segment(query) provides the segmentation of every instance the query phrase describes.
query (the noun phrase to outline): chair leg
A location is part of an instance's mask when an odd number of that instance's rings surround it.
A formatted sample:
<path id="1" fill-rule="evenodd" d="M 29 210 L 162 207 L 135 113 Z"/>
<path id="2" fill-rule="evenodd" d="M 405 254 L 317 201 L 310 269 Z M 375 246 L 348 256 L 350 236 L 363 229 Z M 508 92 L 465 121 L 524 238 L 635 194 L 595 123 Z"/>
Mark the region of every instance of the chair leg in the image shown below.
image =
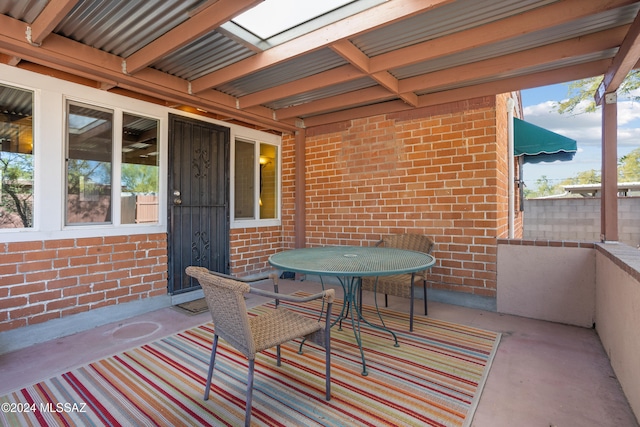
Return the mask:
<path id="1" fill-rule="evenodd" d="M 385 294 L 385 307 L 388 307 L 388 294 Z"/>
<path id="2" fill-rule="evenodd" d="M 413 330 L 414 304 L 414 283 L 415 273 L 413 273 L 411 278 L 410 299 L 410 332 L 414 331 Z"/>
<path id="3" fill-rule="evenodd" d="M 214 368 L 218 339 L 218 335 L 214 335 L 214 338 L 208 372 L 207 379 L 204 396 L 204 401 L 208 400 L 213 372 Z"/>
<path id="4" fill-rule="evenodd" d="M 246 427 L 250 426 L 251 415 L 252 397 L 253 386 L 254 372 L 254 364 L 255 360 L 250 358 L 248 365 L 248 376 L 246 398 L 245 425 Z"/>
<path id="5" fill-rule="evenodd" d="M 279 287 L 278 276 L 274 274 L 271 274 L 270 276 L 273 282 L 274 288 L 274 293 L 279 293 Z M 279 299 L 276 298 L 275 301 L 275 306 L 278 307 L 279 307 Z"/>
<path id="6" fill-rule="evenodd" d="M 280 345 L 278 345 L 276 346 L 277 360 L 277 366 L 281 366 L 281 349 Z"/>
<path id="7" fill-rule="evenodd" d="M 424 304 L 424 311 L 425 317 L 427 314 L 427 289 L 426 280 L 423 280 L 423 286 Z"/>
<path id="8" fill-rule="evenodd" d="M 325 321 L 325 340 L 324 338 L 325 346 L 326 370 L 325 374 L 326 388 L 326 399 L 328 402 L 331 398 L 331 380 L 330 382 L 331 374 L 330 370 L 331 366 L 331 350 L 330 331 L 331 323 L 330 314 L 327 314 Z M 332 313 L 332 303 L 329 303 L 327 309 L 327 313 Z"/>

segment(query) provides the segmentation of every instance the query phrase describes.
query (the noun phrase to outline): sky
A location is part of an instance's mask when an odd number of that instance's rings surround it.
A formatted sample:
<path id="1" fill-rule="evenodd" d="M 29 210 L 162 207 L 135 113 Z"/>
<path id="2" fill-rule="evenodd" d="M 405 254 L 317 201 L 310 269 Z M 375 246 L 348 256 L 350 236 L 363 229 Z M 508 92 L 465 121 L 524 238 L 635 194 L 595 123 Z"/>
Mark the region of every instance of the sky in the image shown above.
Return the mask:
<path id="1" fill-rule="evenodd" d="M 567 178 L 574 177 L 578 172 L 592 170 L 601 171 L 601 122 L 602 118 L 600 108 L 594 113 L 566 114 L 561 115 L 554 110 L 554 103 L 568 98 L 568 83 L 525 90 L 521 91 L 525 121 L 552 131 L 577 141 L 578 150 L 572 161 L 550 163 L 524 164 L 523 175 L 526 186 L 530 189 L 535 189 L 537 180 L 543 176 L 547 177 L 551 184 L 556 184 Z M 634 149 L 640 147 L 640 103 L 618 98 L 618 159 Z"/>

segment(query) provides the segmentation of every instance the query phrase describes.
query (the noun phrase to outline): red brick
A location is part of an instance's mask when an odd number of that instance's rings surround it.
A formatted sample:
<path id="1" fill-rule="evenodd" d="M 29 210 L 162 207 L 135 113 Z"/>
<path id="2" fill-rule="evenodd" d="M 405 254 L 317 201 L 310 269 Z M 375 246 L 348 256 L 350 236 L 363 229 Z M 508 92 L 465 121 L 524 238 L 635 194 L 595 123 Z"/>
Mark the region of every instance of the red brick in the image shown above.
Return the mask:
<path id="1" fill-rule="evenodd" d="M 56 249 L 72 247 L 75 245 L 75 240 L 71 239 L 67 239 L 63 240 L 55 240 L 45 241 L 44 244 L 45 249 Z"/>
<path id="2" fill-rule="evenodd" d="M 29 242 L 16 242 L 8 243 L 7 253 L 24 252 L 31 251 L 38 251 L 43 249 L 43 241 L 31 241 Z"/>
<path id="3" fill-rule="evenodd" d="M 47 289 L 50 290 L 76 286 L 78 283 L 78 278 L 77 276 L 75 277 L 68 277 L 61 279 L 49 281 L 47 284 Z"/>
<path id="4" fill-rule="evenodd" d="M 84 285 L 80 285 L 63 289 L 62 294 L 65 297 L 74 296 L 91 292 L 92 288 L 90 284 L 86 284 Z"/>
<path id="5" fill-rule="evenodd" d="M 104 281 L 100 282 L 94 283 L 92 288 L 94 292 L 99 291 L 103 291 L 113 289 L 118 287 L 118 282 L 116 281 Z"/>
<path id="6" fill-rule="evenodd" d="M 40 282 L 38 283 L 31 283 L 22 285 L 12 286 L 10 289 L 10 295 L 15 296 L 28 294 L 45 291 L 46 287 L 45 282 Z"/>
<path id="7" fill-rule="evenodd" d="M 57 278 L 57 270 L 51 270 L 47 271 L 43 271 L 31 273 L 25 273 L 25 282 L 28 283 L 43 281 L 44 282 Z"/>
<path id="8" fill-rule="evenodd" d="M 40 250 L 42 251 L 28 252 L 24 254 L 24 262 L 32 261 L 45 260 L 50 260 L 56 257 L 56 250 Z"/>
<path id="9" fill-rule="evenodd" d="M 76 245 L 79 247 L 83 247 L 100 246 L 104 244 L 104 239 L 101 237 L 91 237 L 87 238 L 78 238 L 76 241 Z"/>
<path id="10" fill-rule="evenodd" d="M 126 287 L 127 288 L 118 288 L 107 290 L 105 294 L 106 295 L 106 299 L 116 299 L 125 295 L 129 295 L 130 291 L 130 288 Z"/>
<path id="11" fill-rule="evenodd" d="M 86 304 L 93 303 L 104 300 L 105 298 L 105 293 L 103 292 L 93 292 L 93 293 L 85 295 L 81 295 L 77 297 L 77 303 L 78 305 L 82 305 Z"/>
<path id="12" fill-rule="evenodd" d="M 40 302 L 44 302 L 53 300 L 58 299 L 62 296 L 62 291 L 58 289 L 59 290 L 54 290 L 42 292 L 34 293 L 28 295 L 29 303 L 32 304 Z"/>
<path id="13" fill-rule="evenodd" d="M 44 304 L 39 304 L 35 305 L 30 305 L 15 309 L 9 311 L 9 315 L 10 319 L 15 319 L 32 316 L 41 313 L 45 311 L 45 307 Z"/>
<path id="14" fill-rule="evenodd" d="M 27 320 L 24 318 L 20 318 L 22 319 L 18 319 L 0 323 L 0 332 L 2 332 L 23 327 L 27 325 Z"/>
<path id="15" fill-rule="evenodd" d="M 29 317 L 28 320 L 29 325 L 40 324 L 38 323 L 43 323 L 50 320 L 59 318 L 62 316 L 61 315 L 60 311 L 55 311 L 51 312 L 48 312 L 41 314 Z"/>
<path id="16" fill-rule="evenodd" d="M 52 270 L 52 260 L 44 260 L 40 261 L 27 262 L 21 263 L 18 267 L 18 272 L 31 272 L 47 270 Z"/>
<path id="17" fill-rule="evenodd" d="M 74 297 L 65 298 L 48 302 L 46 305 L 47 311 L 51 311 L 60 309 L 74 306 L 78 304 L 78 298 L 74 296 Z"/>
<path id="18" fill-rule="evenodd" d="M 26 296 L 20 296 L 18 297 L 9 297 L 0 299 L 0 310 L 5 310 L 11 308 L 19 307 L 24 306 L 29 302 Z"/>

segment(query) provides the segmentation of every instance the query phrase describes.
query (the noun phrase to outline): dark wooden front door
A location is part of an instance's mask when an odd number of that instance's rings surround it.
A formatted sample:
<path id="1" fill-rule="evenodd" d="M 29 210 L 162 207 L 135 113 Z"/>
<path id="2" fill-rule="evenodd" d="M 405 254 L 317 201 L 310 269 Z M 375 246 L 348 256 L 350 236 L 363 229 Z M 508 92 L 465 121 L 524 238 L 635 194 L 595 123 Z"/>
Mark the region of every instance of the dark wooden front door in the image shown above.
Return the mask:
<path id="1" fill-rule="evenodd" d="M 190 265 L 202 266 L 214 271 L 228 273 L 229 265 L 229 163 L 230 132 L 228 128 L 170 114 L 169 139 L 169 232 L 168 236 L 169 272 L 169 294 L 179 294 L 199 288 L 198 283 L 185 274 L 185 268 Z"/>

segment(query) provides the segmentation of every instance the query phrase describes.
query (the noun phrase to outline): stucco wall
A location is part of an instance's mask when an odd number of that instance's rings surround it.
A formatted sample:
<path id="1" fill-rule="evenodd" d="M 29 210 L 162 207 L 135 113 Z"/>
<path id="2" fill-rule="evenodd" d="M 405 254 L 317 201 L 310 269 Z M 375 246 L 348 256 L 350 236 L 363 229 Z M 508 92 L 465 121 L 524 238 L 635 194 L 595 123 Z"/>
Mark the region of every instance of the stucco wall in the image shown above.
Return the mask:
<path id="1" fill-rule="evenodd" d="M 640 250 L 624 245 L 614 244 L 598 244 L 596 254 L 596 328 L 604 348 L 608 355 L 612 366 L 627 398 L 635 414 L 640 417 L 640 335 L 638 331 L 640 323 Z"/>
<path id="2" fill-rule="evenodd" d="M 557 199 L 530 199 L 525 201 L 524 227 L 523 238 L 533 240 L 537 239 L 552 240 L 565 240 L 599 242 L 601 229 L 600 218 L 601 198 L 559 198 Z M 618 201 L 618 240 L 633 247 L 640 245 L 640 197 L 620 197 Z"/>
<path id="3" fill-rule="evenodd" d="M 498 245 L 498 279 L 497 308 L 498 312 L 584 327 L 592 327 L 594 321 L 595 301 L 595 253 L 591 244 L 552 242 L 509 241 Z"/>

